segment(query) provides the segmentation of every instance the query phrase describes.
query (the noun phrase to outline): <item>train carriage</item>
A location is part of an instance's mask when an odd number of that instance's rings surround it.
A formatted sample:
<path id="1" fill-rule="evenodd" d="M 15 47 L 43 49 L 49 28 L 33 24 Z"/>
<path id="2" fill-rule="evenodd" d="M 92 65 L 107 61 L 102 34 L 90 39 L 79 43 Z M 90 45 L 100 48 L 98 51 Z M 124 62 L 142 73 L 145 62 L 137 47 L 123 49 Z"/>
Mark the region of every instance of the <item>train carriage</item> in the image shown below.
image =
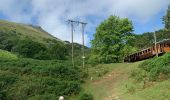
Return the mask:
<path id="1" fill-rule="evenodd" d="M 159 54 L 157 55 L 165 54 L 163 53 L 170 52 L 170 39 L 167 39 L 162 41 L 157 43 L 155 47 L 155 45 L 148 48 L 144 49 L 140 51 L 130 55 L 126 57 L 125 57 L 124 61 L 127 62 L 133 62 L 142 60 L 150 58 L 156 55 L 157 52 Z"/>

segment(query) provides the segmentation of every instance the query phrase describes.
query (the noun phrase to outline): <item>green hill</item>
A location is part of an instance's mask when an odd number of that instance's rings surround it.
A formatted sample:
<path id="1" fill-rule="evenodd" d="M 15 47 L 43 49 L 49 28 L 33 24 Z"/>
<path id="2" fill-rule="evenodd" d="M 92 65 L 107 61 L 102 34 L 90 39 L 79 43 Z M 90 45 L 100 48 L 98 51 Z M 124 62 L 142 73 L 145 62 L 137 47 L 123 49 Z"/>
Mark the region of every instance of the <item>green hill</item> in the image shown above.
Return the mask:
<path id="1" fill-rule="evenodd" d="M 61 41 L 61 40 L 51 35 L 45 31 L 39 26 L 25 25 L 27 24 L 16 23 L 3 20 L 0 20 L 0 27 L 1 25 L 0 30 L 0 32 L 7 33 L 11 32 L 11 31 L 17 34 L 18 35 L 25 37 L 29 37 L 37 41 L 43 42 L 44 40 L 53 39 L 60 41 Z"/>
<path id="2" fill-rule="evenodd" d="M 70 95 L 77 95 L 81 90 L 81 85 L 84 80 L 84 71 L 79 67 L 77 67 L 81 65 L 77 62 L 73 68 L 71 63 L 70 58 L 71 43 L 63 41 L 51 35 L 38 26 L 35 26 L 18 23 L 11 22 L 0 20 L 0 100 L 27 100 L 25 99 L 34 100 L 56 100 L 59 96 L 63 95 L 66 99 L 70 98 Z M 75 51 L 75 55 L 77 58 L 81 57 L 80 52 L 81 54 L 81 45 L 74 42 Z"/>
<path id="3" fill-rule="evenodd" d="M 40 59 L 59 59 L 63 60 L 66 59 L 70 59 L 71 53 L 71 43 L 69 42 L 63 41 L 53 36 L 47 32 L 43 30 L 40 26 L 27 25 L 25 24 L 17 23 L 1 20 L 0 21 L 0 44 L 0 49 L 1 49 L 16 53 L 24 57 Z M 80 58 L 82 50 L 81 52 L 82 45 L 75 43 L 74 44 L 75 56 L 76 58 Z M 88 52 L 88 48 L 86 47 L 85 46 L 85 51 Z"/>

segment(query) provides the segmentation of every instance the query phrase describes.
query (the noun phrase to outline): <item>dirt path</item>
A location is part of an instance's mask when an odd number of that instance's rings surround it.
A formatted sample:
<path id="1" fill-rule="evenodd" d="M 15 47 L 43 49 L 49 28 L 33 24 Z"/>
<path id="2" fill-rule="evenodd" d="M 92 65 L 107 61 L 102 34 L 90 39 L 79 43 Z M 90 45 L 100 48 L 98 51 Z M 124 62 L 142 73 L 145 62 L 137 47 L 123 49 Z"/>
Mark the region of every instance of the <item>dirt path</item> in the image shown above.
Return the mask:
<path id="1" fill-rule="evenodd" d="M 93 81 L 93 85 L 105 86 L 102 88 L 105 88 L 108 93 L 107 96 L 106 96 L 100 99 L 103 100 L 120 100 L 120 98 L 118 92 L 115 90 L 116 86 L 119 82 L 120 81 L 128 78 L 129 73 L 130 72 L 126 70 L 126 68 L 119 67 L 115 69 L 110 73 L 105 75 L 105 77 L 104 75 L 102 79 Z"/>

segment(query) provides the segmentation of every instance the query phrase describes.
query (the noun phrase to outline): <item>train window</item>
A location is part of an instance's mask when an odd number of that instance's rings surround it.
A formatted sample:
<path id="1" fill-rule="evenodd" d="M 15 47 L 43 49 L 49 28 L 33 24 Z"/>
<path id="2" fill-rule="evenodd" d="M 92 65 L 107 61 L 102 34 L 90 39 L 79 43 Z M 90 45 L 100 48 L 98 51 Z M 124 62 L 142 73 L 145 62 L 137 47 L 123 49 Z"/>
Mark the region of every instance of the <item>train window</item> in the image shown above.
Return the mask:
<path id="1" fill-rule="evenodd" d="M 151 51 L 149 47 L 148 52 L 150 52 Z"/>

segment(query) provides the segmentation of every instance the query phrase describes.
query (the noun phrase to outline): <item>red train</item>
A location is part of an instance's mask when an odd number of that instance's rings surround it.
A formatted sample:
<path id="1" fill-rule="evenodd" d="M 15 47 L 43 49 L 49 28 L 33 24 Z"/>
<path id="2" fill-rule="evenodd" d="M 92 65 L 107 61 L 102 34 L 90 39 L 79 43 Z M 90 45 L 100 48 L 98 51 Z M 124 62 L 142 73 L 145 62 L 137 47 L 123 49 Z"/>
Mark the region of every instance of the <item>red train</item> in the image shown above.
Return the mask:
<path id="1" fill-rule="evenodd" d="M 160 42 L 158 42 L 156 46 L 152 46 L 148 48 L 144 49 L 140 51 L 130 55 L 126 57 L 125 57 L 124 61 L 127 62 L 133 62 L 142 60 L 150 58 L 156 55 L 157 52 L 159 55 L 163 54 L 167 52 L 170 52 L 170 39 L 165 39 L 167 40 L 164 40 Z"/>

